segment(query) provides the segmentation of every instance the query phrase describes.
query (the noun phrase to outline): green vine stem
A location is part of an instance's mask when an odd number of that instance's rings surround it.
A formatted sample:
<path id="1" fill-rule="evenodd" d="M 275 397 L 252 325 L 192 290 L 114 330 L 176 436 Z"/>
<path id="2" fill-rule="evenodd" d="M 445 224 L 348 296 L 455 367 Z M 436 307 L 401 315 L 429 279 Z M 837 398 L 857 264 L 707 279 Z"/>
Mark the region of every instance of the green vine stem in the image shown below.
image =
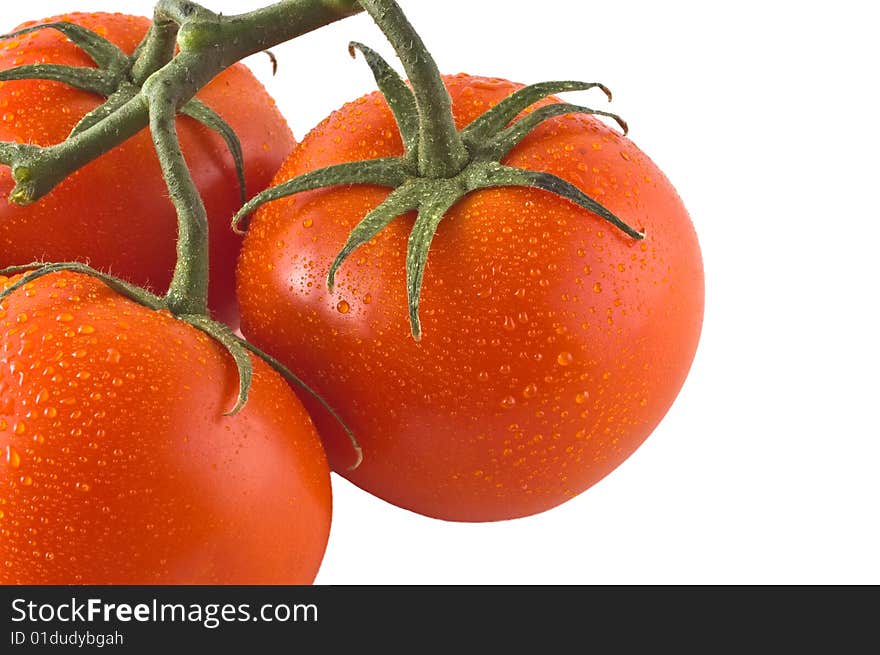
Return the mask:
<path id="1" fill-rule="evenodd" d="M 356 0 L 285 0 L 259 10 L 236 16 L 221 16 L 187 0 L 160 0 L 156 7 L 156 17 L 161 21 L 160 26 L 151 31 L 132 70 L 136 78 L 144 78 L 147 87 L 154 89 L 171 88 L 175 90 L 176 111 L 216 75 L 239 60 L 361 11 Z M 10 166 L 15 184 L 9 198 L 11 202 L 24 205 L 37 201 L 72 173 L 131 137 L 149 124 L 151 112 L 171 111 L 168 106 L 161 106 L 142 89 L 98 121 L 59 144 L 43 147 L 21 144 L 0 143 L 0 163 Z M 176 33 L 176 42 L 182 51 L 168 64 L 151 71 L 166 56 L 170 33 Z"/>

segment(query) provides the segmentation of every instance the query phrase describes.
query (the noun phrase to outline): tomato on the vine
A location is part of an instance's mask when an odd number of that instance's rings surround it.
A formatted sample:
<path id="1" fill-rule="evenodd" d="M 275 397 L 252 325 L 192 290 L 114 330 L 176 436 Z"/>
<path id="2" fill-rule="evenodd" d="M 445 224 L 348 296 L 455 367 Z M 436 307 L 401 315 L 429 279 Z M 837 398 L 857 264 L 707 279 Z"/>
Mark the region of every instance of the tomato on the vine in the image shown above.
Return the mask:
<path id="1" fill-rule="evenodd" d="M 147 128 L 133 137 L 77 171 L 46 196 L 30 206 L 18 206 L 0 201 L 0 267 L 39 261 L 88 261 L 93 267 L 164 293 L 175 265 L 176 219 Z M 176 120 L 182 147 L 207 209 L 211 232 L 211 282 L 209 302 L 216 317 L 235 323 L 234 263 L 241 241 L 229 228 L 229 219 L 241 203 L 234 162 L 221 136 L 189 117 L 183 115 Z M 286 121 L 262 85 L 243 64 L 236 64 L 219 75 L 196 95 L 227 122 L 240 139 L 248 195 L 263 189 L 295 143 Z M 102 103 L 105 98 L 55 81 L 32 79 L 0 82 L 0 141 L 49 145 L 63 141 L 82 118 Z M 64 35 L 50 28 L 0 41 L 0 70 L 36 63 L 95 67 L 95 62 Z M 147 18 L 109 13 L 72 13 L 22 25 L 18 29 L 45 22 L 69 21 L 92 30 L 130 55 L 151 25 Z M 0 167 L 0 194 L 4 199 L 14 186 L 8 167 Z"/>
<path id="2" fill-rule="evenodd" d="M 326 548 L 331 518 L 330 470 L 312 421 L 288 385 L 265 362 L 255 357 L 249 400 L 237 415 L 224 416 L 235 403 L 240 377 L 229 353 L 210 337 L 166 312 L 149 309 L 116 293 L 95 278 L 72 272 L 56 272 L 44 276 L 9 294 L 0 307 L 0 584 L 308 584 L 314 580 Z M 2 278 L 2 290 L 18 278 Z"/>
<path id="3" fill-rule="evenodd" d="M 544 190 L 497 188 L 472 192 L 453 206 L 439 224 L 431 246 L 421 297 L 422 341 L 412 339 L 408 318 L 405 261 L 413 213 L 399 217 L 339 267 L 334 292 L 325 285 L 329 268 L 353 227 L 390 194 L 388 188 L 346 184 L 304 193 L 264 205 L 252 218 L 238 265 L 238 289 L 244 335 L 285 363 L 295 362 L 297 372 L 340 413 L 363 445 L 364 463 L 349 472 L 352 455 L 347 441 L 320 407 L 311 407 L 334 469 L 359 486 L 399 506 L 443 519 L 479 521 L 517 517 L 544 511 L 587 489 L 622 463 L 654 429 L 679 393 L 695 353 L 702 322 L 704 291 L 702 261 L 694 228 L 678 195 L 660 169 L 628 139 L 593 116 L 571 114 L 544 121 L 503 158 L 504 164 L 553 174 L 573 184 L 646 236 L 641 241 L 628 237 L 580 207 Z M 334 163 L 401 155 L 402 145 L 392 113 L 379 92 L 358 99 L 329 116 L 302 141 L 279 171 L 274 184 Z M 503 80 L 461 75 L 445 78 L 459 129 L 521 86 Z"/>

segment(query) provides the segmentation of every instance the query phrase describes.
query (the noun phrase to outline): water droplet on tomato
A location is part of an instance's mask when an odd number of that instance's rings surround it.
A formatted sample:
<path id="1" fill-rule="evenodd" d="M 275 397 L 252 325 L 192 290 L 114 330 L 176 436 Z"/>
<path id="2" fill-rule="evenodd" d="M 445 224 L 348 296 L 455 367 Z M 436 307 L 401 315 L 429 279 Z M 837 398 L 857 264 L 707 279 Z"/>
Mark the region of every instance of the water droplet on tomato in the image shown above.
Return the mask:
<path id="1" fill-rule="evenodd" d="M 350 310 L 350 304 L 344 300 L 340 300 L 336 307 L 337 311 L 342 314 L 347 314 Z"/>
<path id="2" fill-rule="evenodd" d="M 13 428 L 13 432 L 17 435 L 21 435 L 25 433 L 26 429 L 26 424 L 22 421 L 20 421 L 15 424 Z"/>
<path id="3" fill-rule="evenodd" d="M 514 319 L 510 316 L 505 316 L 503 323 L 503 329 L 507 331 L 513 331 L 516 327 L 516 323 Z"/>
<path id="4" fill-rule="evenodd" d="M 513 407 L 516 403 L 516 399 L 512 396 L 507 396 L 502 399 L 500 403 L 503 408 L 507 409 Z"/>
<path id="5" fill-rule="evenodd" d="M 20 483 L 24 486 L 31 486 L 33 483 L 33 479 L 28 475 L 23 475 L 20 479 Z"/>
<path id="6" fill-rule="evenodd" d="M 586 402 L 589 397 L 589 392 L 583 391 L 575 395 L 575 402 L 578 404 L 582 404 Z"/>
<path id="7" fill-rule="evenodd" d="M 537 392 L 537 384 L 531 383 L 524 388 L 522 393 L 525 398 L 531 398 L 535 396 Z"/>
<path id="8" fill-rule="evenodd" d="M 305 228 L 310 228 L 314 225 L 313 219 L 309 218 L 305 218 L 302 223 Z"/>
<path id="9" fill-rule="evenodd" d="M 106 352 L 107 353 L 106 360 L 107 363 L 116 364 L 120 362 L 121 358 L 121 353 L 117 350 L 113 348 L 109 348 Z"/>
<path id="10" fill-rule="evenodd" d="M 558 353 L 557 359 L 557 363 L 561 366 L 567 366 L 572 363 L 574 358 L 570 352 L 565 351 Z"/>
<path id="11" fill-rule="evenodd" d="M 7 444 L 5 451 L 5 456 L 6 464 L 12 468 L 18 468 L 21 462 L 21 458 L 19 452 L 12 446 Z"/>

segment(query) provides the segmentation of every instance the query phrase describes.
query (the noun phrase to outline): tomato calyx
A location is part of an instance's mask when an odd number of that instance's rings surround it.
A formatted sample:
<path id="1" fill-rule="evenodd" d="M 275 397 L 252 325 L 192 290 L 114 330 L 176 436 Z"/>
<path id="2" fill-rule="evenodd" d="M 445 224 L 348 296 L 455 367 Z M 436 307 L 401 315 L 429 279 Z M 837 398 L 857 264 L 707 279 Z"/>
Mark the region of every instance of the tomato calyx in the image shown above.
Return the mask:
<path id="1" fill-rule="evenodd" d="M 549 173 L 503 165 L 500 161 L 544 120 L 567 114 L 587 114 L 607 117 L 617 122 L 625 135 L 628 129 L 626 122 L 616 114 L 579 105 L 559 102 L 539 107 L 517 120 L 518 116 L 540 101 L 555 93 L 599 89 L 611 100 L 609 88 L 598 82 L 554 81 L 530 85 L 516 91 L 460 130 L 456 130 L 449 96 L 435 62 L 394 0 L 362 0 L 362 5 L 390 41 L 410 78 L 408 85 L 382 57 L 363 44 L 352 42 L 348 48 L 353 57 L 358 50 L 364 57 L 396 121 L 404 147 L 403 156 L 350 162 L 311 171 L 264 191 L 250 199 L 233 218 L 233 227 L 240 232 L 242 219 L 264 203 L 301 192 L 330 186 L 360 184 L 384 186 L 392 189 L 386 199 L 355 226 L 328 271 L 327 286 L 332 292 L 338 268 L 354 250 L 372 239 L 395 218 L 414 209 L 417 213 L 407 247 L 406 274 L 409 319 L 412 337 L 418 341 L 422 335 L 418 306 L 431 240 L 447 211 L 462 198 L 476 190 L 498 187 L 531 187 L 551 192 L 596 215 L 633 239 L 643 239 L 644 233 L 631 226 L 568 181 Z"/>

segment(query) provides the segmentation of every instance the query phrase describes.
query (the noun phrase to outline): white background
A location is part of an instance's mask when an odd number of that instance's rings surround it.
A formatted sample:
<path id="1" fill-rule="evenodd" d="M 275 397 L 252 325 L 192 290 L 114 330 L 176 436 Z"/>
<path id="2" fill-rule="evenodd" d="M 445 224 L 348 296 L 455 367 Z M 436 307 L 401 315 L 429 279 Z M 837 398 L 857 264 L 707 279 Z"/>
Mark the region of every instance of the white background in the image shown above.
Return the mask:
<path id="1" fill-rule="evenodd" d="M 736 3 L 541 0 L 537 2 L 401 0 L 443 70 L 505 77 L 526 83 L 552 79 L 601 80 L 616 92 L 611 108 L 629 120 L 631 138 L 665 170 L 689 208 L 704 252 L 707 296 L 704 332 L 692 372 L 675 405 L 649 440 L 609 477 L 565 505 L 531 518 L 488 524 L 455 524 L 421 517 L 379 501 L 334 475 L 334 525 L 319 584 L 395 583 L 774 584 L 880 584 L 880 429 L 877 424 L 880 366 L 878 347 L 876 235 L 880 184 L 877 19 L 872 3 L 848 0 L 831 3 L 744 0 Z M 273 79 L 265 55 L 248 62 L 278 101 L 298 139 L 334 108 L 374 87 L 366 65 L 347 56 L 346 42 L 359 39 L 391 57 L 383 36 L 361 15 L 274 49 L 281 68 Z M 150 1 L 31 0 L 1 5 L 0 30 L 66 10 L 114 10 L 151 15 Z M 208 7 L 233 14 L 264 3 L 245 0 L 205 0 Z M 603 104 L 600 95 L 572 94 L 571 101 Z"/>

